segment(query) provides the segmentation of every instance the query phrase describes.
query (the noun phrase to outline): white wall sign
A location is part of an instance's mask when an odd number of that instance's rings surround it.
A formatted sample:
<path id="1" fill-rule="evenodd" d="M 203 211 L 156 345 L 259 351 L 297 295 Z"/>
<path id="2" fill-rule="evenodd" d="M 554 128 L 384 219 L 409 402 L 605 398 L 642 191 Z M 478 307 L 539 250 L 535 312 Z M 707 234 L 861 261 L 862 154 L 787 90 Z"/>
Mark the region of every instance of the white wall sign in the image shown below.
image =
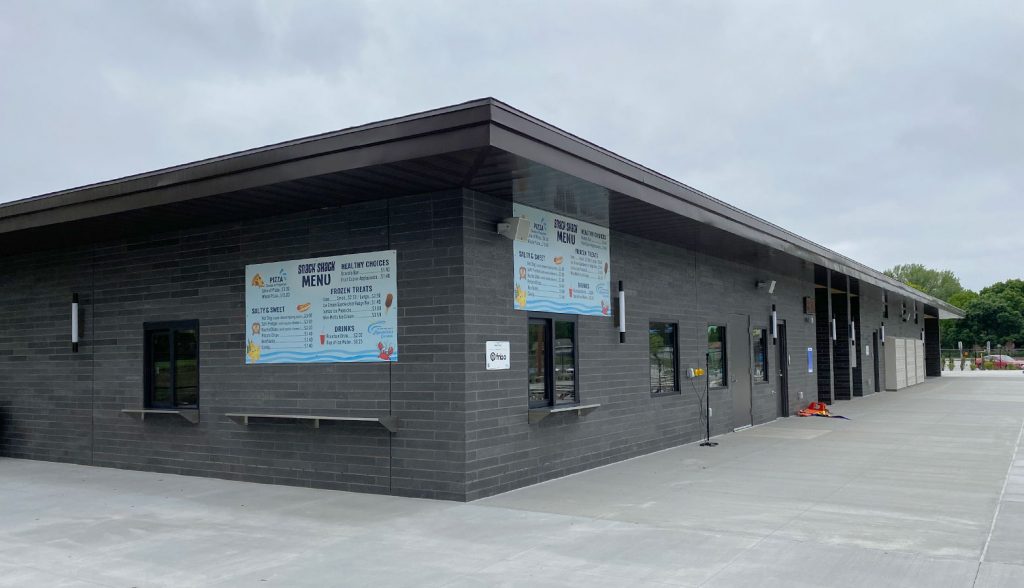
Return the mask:
<path id="1" fill-rule="evenodd" d="M 247 265 L 245 273 L 246 337 L 245 360 L 246 364 L 336 362 L 379 362 L 398 361 L 397 321 L 398 306 L 397 293 L 396 251 L 387 250 L 348 255 Z"/>
<path id="2" fill-rule="evenodd" d="M 513 305 L 515 309 L 586 315 L 609 316 L 611 303 L 610 276 L 609 229 L 550 212 L 514 203 L 513 210 L 514 216 L 528 218 L 530 226 L 528 242 L 514 241 L 514 298 Z"/>
<path id="3" fill-rule="evenodd" d="M 510 343 L 507 341 L 487 341 L 485 350 L 486 352 L 486 370 L 506 370 L 510 369 Z"/>

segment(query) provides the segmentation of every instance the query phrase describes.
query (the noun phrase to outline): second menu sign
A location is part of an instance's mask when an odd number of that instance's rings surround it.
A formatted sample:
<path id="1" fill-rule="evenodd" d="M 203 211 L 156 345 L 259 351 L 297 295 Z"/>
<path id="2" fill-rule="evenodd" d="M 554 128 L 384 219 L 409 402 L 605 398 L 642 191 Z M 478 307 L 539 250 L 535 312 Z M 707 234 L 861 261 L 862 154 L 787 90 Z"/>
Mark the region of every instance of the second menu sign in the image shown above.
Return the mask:
<path id="1" fill-rule="evenodd" d="M 530 226 L 528 241 L 514 241 L 514 309 L 588 315 L 608 315 L 610 309 L 609 232 L 607 228 L 577 220 L 573 218 L 516 203 L 513 207 L 514 216 L 527 218 Z"/>
<path id="2" fill-rule="evenodd" d="M 246 265 L 246 338 L 245 361 L 250 364 L 265 363 L 354 362 L 398 361 L 396 251 L 388 250 L 349 255 Z"/>

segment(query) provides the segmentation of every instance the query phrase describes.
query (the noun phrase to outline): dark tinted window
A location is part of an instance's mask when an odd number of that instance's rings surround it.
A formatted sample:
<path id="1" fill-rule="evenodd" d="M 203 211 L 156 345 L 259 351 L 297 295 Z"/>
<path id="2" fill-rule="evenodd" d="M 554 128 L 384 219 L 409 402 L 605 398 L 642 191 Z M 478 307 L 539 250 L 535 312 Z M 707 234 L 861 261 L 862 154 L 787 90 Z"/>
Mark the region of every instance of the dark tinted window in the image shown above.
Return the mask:
<path id="1" fill-rule="evenodd" d="M 571 321 L 563 321 L 544 318 L 533 318 L 529 320 L 528 333 L 528 384 L 529 406 L 534 407 L 548 406 L 555 404 L 577 404 L 576 345 L 576 324 Z"/>
<path id="2" fill-rule="evenodd" d="M 554 321 L 554 359 L 555 395 L 556 403 L 576 403 L 576 397 L 575 323 L 566 321 Z"/>
<path id="3" fill-rule="evenodd" d="M 175 406 L 191 406 L 197 404 L 198 396 L 198 356 L 196 330 L 192 329 L 174 331 L 175 367 Z"/>
<path id="4" fill-rule="evenodd" d="M 674 323 L 652 322 L 649 326 L 649 352 L 651 383 L 651 393 L 662 393 L 675 391 L 679 390 L 676 370 L 677 360 L 677 327 Z"/>
<path id="5" fill-rule="evenodd" d="M 145 402 L 148 407 L 161 408 L 198 407 L 199 387 L 198 325 L 194 320 L 170 323 L 150 323 L 145 326 L 146 394 Z"/>
<path id="6" fill-rule="evenodd" d="M 708 363 L 707 370 L 707 375 L 710 387 L 722 387 L 726 385 L 727 367 L 726 347 L 725 343 L 726 331 L 726 327 L 713 325 L 708 327 L 707 336 Z"/>
<path id="7" fill-rule="evenodd" d="M 760 328 L 755 328 L 752 332 L 753 366 L 753 376 L 754 382 L 768 382 L 767 361 L 767 336 L 766 329 Z"/>
<path id="8" fill-rule="evenodd" d="M 548 402 L 547 391 L 547 355 L 548 321 L 530 321 L 528 329 L 528 386 L 529 402 L 531 406 L 543 405 Z"/>
<path id="9" fill-rule="evenodd" d="M 149 334 L 149 341 L 151 352 L 150 366 L 151 382 L 151 403 L 155 405 L 170 405 L 172 401 L 172 375 L 170 337 L 169 331 L 154 331 Z"/>

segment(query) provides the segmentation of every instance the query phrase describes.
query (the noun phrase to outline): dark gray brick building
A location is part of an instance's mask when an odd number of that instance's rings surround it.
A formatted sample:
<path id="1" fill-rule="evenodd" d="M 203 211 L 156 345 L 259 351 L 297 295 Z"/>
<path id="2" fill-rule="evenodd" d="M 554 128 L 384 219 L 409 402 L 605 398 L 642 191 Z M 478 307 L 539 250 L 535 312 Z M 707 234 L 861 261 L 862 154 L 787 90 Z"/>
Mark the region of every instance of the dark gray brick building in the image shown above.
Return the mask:
<path id="1" fill-rule="evenodd" d="M 713 436 L 791 415 L 811 401 L 838 402 L 884 390 L 883 337 L 924 338 L 927 375 L 939 376 L 937 319 L 960 316 L 958 310 L 806 240 L 493 100 L 487 99 L 0 206 L 0 452 L 3 456 L 398 495 L 470 500 L 699 439 L 705 434 L 701 402 L 708 376 L 689 377 L 689 369 L 705 369 L 710 349 L 723 381 L 709 392 Z M 291 363 L 247 363 L 247 265 L 387 251 L 396 255 L 398 361 Z M 608 234 L 609 313 L 596 315 L 525 311 L 516 306 L 515 242 L 496 230 L 519 203 L 602 227 Z M 195 349 L 181 352 L 181 380 L 194 369 L 194 399 L 167 407 L 153 401 L 160 369 L 153 325 L 194 324 Z M 487 369 L 485 349 L 489 341 L 508 342 L 509 369 Z M 617 283 L 622 282 L 626 302 L 624 341 L 620 340 Z M 78 300 L 77 351 L 71 344 L 73 296 Z M 725 328 L 720 352 L 708 329 Z M 539 339 L 544 323 L 556 332 Z"/>

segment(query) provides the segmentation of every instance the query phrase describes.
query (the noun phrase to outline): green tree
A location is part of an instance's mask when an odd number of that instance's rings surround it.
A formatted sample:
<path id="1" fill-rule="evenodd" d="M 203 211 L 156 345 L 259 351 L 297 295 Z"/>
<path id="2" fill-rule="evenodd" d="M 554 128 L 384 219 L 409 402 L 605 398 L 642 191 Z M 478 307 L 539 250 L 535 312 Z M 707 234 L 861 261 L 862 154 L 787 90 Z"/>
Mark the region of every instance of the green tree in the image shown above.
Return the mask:
<path id="1" fill-rule="evenodd" d="M 922 292 L 944 301 L 951 302 L 951 298 L 965 290 L 960 281 L 952 271 L 932 269 L 918 263 L 909 263 L 895 266 L 884 272 L 888 276 L 898 280 Z"/>
<path id="2" fill-rule="evenodd" d="M 966 348 L 975 345 L 982 346 L 989 341 L 994 345 L 1005 345 L 1012 342 L 1016 347 L 1024 346 L 1024 280 L 1012 279 L 1004 282 L 1000 282 L 983 289 L 977 294 L 970 292 L 956 296 L 950 302 L 965 311 L 966 317 L 959 321 L 942 321 L 951 325 L 945 326 L 942 335 L 942 346 L 955 348 L 957 341 L 962 341 Z"/>
<path id="3" fill-rule="evenodd" d="M 975 336 L 965 326 L 963 320 L 953 319 L 940 320 L 940 344 L 943 349 L 957 349 L 958 343 L 963 342 L 965 349 L 970 349 L 975 342 Z M 979 298 L 979 294 L 966 289 L 950 297 L 949 303 L 965 311 L 973 302 Z"/>
<path id="4" fill-rule="evenodd" d="M 1020 296 L 1020 300 L 1024 300 L 1024 280 L 1018 279 L 1011 279 L 1004 282 L 999 282 L 981 290 L 980 293 L 981 296 L 994 295 L 1005 297 L 1009 300 Z"/>
<path id="5" fill-rule="evenodd" d="M 953 272 L 949 270 L 936 270 L 917 263 L 909 263 L 895 266 L 885 271 L 885 274 L 927 294 L 963 309 L 972 301 L 978 298 L 978 294 L 964 288 Z M 952 319 L 940 320 L 940 345 L 944 348 L 956 348 L 959 341 L 963 341 L 966 348 L 972 345 L 974 340 L 972 332 L 964 329 L 960 321 Z"/>
<path id="6" fill-rule="evenodd" d="M 947 302 L 961 309 L 965 309 L 970 303 L 978 298 L 979 294 L 970 290 L 964 290 L 951 296 Z"/>

